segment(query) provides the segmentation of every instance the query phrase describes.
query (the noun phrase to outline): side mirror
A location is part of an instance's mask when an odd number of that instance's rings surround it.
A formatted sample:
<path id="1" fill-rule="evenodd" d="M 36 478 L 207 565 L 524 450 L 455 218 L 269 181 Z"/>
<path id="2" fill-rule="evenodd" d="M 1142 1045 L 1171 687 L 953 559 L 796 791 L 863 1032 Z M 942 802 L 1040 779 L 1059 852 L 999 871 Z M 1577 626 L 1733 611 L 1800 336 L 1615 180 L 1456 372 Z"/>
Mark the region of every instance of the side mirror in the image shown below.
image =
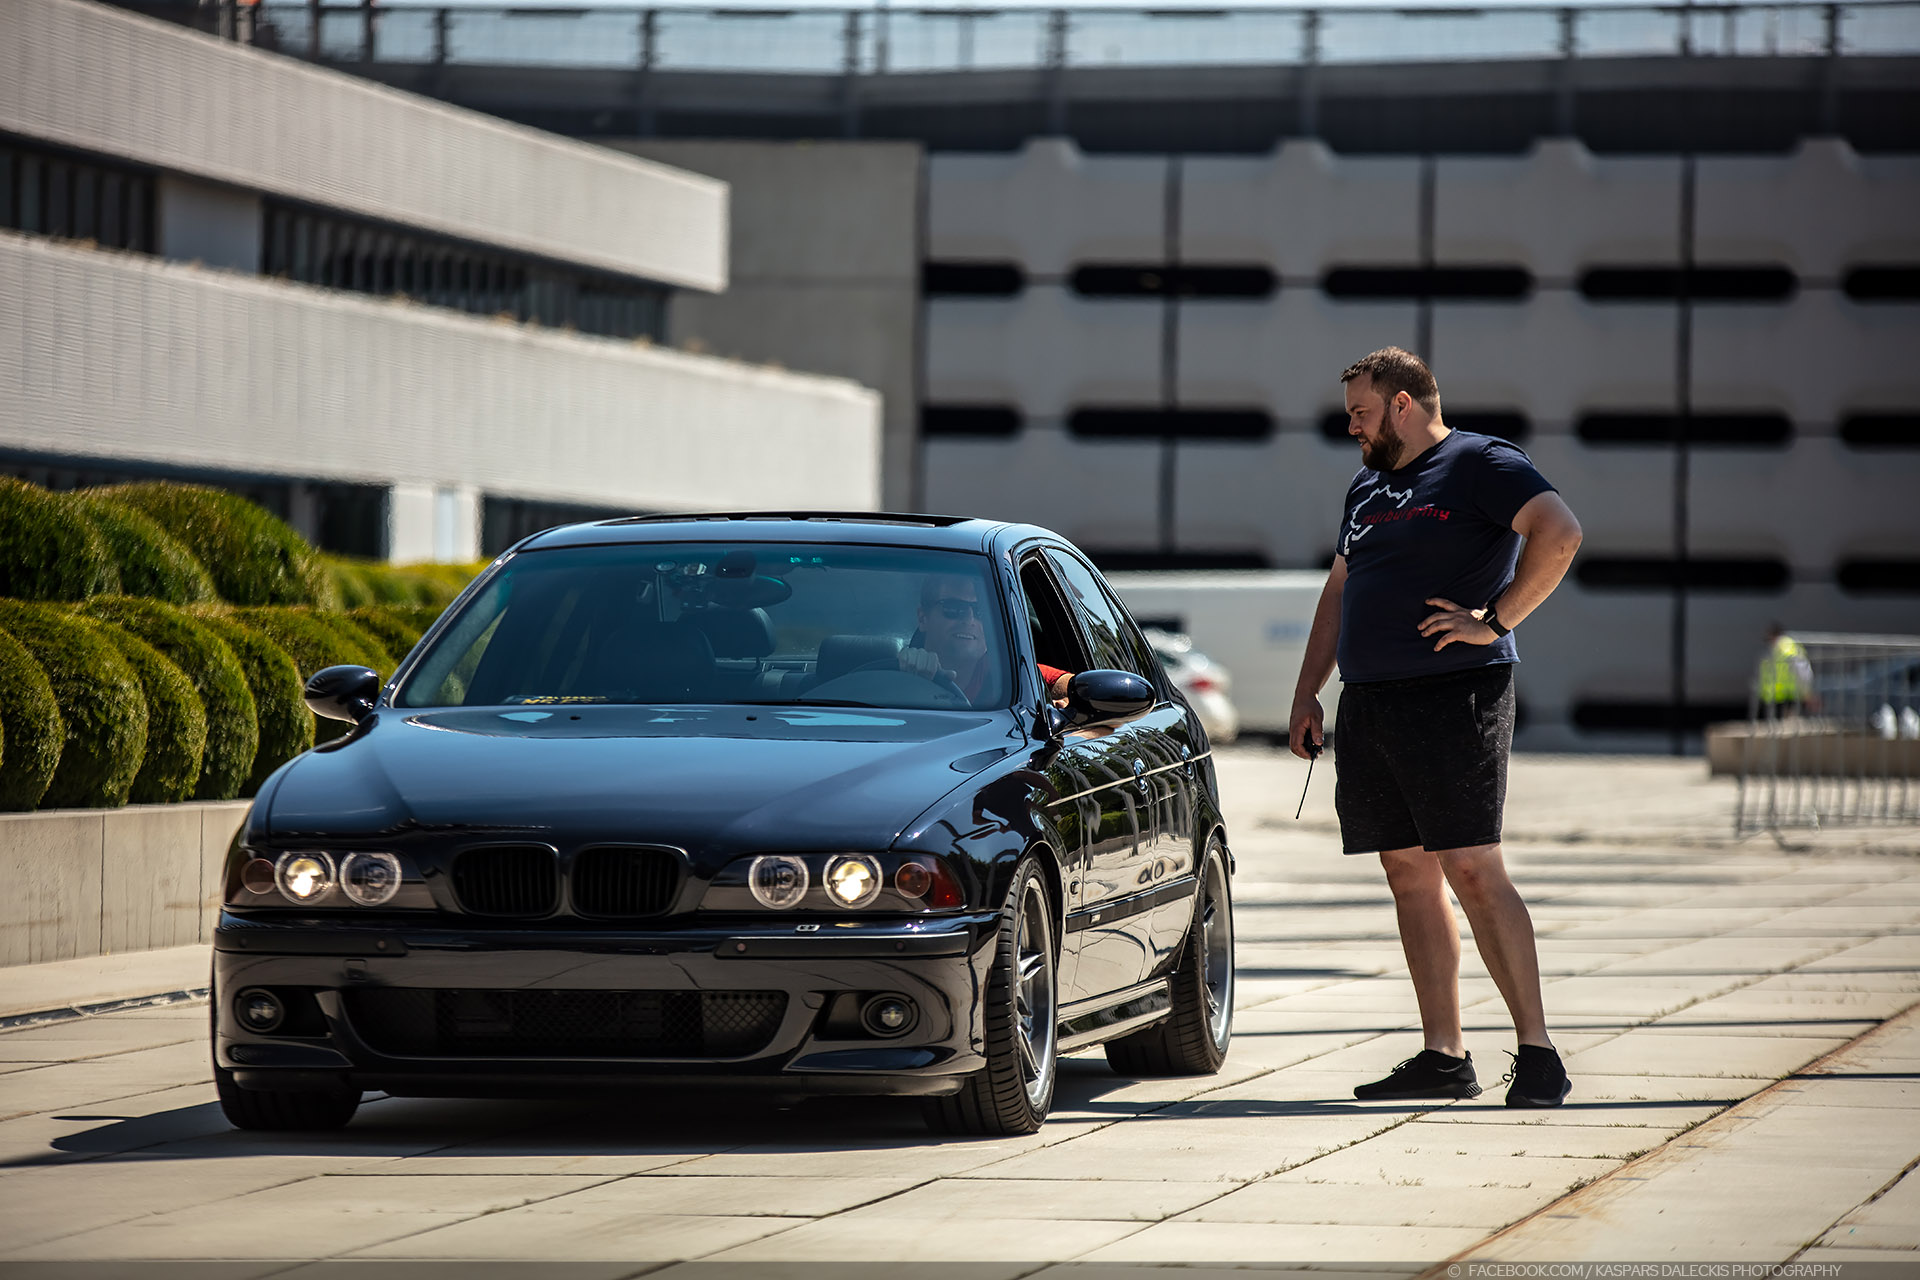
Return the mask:
<path id="1" fill-rule="evenodd" d="M 321 669 L 306 681 L 303 697 L 308 708 L 317 716 L 354 723 L 365 720 L 373 711 L 381 686 L 381 676 L 370 668 L 354 665 L 340 665 Z"/>
<path id="2" fill-rule="evenodd" d="M 1065 715 L 1068 727 L 1116 726 L 1136 719 L 1150 711 L 1157 702 L 1157 692 L 1149 681 L 1133 673 L 1108 669 L 1096 669 L 1075 674 L 1069 681 Z"/>

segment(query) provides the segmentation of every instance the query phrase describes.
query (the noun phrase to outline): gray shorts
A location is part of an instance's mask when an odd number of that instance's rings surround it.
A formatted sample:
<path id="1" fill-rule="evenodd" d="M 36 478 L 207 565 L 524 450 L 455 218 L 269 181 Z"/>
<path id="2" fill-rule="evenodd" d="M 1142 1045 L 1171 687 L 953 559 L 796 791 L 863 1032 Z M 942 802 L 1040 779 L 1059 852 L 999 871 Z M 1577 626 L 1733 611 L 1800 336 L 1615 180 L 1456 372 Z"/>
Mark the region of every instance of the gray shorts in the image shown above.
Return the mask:
<path id="1" fill-rule="evenodd" d="M 1336 805 L 1347 854 L 1417 847 L 1435 851 L 1497 843 L 1501 836 L 1515 704 L 1512 664 L 1500 664 L 1409 680 L 1348 684 L 1341 691 L 1335 724 Z"/>

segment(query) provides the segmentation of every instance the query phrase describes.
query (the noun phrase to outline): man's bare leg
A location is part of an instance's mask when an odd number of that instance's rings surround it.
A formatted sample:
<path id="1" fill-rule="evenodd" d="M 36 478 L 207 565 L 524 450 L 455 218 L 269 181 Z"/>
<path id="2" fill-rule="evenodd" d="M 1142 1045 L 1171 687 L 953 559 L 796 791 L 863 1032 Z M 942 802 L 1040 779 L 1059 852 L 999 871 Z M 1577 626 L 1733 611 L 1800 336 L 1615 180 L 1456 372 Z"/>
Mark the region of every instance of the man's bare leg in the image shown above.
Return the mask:
<path id="1" fill-rule="evenodd" d="M 1459 1001 L 1458 978 L 1461 952 L 1458 925 L 1447 894 L 1447 882 L 1437 857 L 1421 847 L 1380 852 L 1380 856 L 1395 902 L 1399 930 L 1421 1014 L 1425 1047 L 1456 1058 L 1465 1056 Z"/>
<path id="2" fill-rule="evenodd" d="M 1526 906 L 1506 871 L 1499 843 L 1442 851 L 1436 858 L 1468 918 L 1479 951 L 1511 1014 L 1520 1043 L 1549 1048 L 1534 930 Z"/>

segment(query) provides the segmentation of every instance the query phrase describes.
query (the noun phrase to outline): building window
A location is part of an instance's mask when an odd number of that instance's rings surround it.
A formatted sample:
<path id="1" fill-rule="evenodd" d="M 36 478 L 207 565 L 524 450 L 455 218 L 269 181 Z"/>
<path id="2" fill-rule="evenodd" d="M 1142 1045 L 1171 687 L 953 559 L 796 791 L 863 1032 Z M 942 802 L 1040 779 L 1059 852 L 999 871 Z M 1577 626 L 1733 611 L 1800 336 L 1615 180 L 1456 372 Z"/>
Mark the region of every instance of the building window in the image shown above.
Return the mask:
<path id="1" fill-rule="evenodd" d="M 33 147 L 10 138 L 0 138 L 0 227 L 68 239 L 93 242 L 102 247 L 152 253 L 153 175 L 109 163 Z"/>
<path id="2" fill-rule="evenodd" d="M 664 341 L 668 288 L 651 282 L 582 269 L 403 229 L 392 228 L 328 211 L 273 200 L 265 201 L 265 274 L 315 285 L 385 296 L 404 296 L 427 304 L 617 338 Z"/>

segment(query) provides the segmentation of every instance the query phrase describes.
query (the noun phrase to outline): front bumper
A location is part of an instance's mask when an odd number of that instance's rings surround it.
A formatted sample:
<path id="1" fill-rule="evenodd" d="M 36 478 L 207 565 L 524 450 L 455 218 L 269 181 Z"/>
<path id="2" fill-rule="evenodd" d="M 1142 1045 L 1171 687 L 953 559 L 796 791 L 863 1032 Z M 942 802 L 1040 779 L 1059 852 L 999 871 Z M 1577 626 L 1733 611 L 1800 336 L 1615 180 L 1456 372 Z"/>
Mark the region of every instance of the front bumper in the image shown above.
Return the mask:
<path id="1" fill-rule="evenodd" d="M 332 920 L 223 916 L 214 936 L 214 1058 L 245 1089 L 294 1089 L 341 1083 L 399 1094 L 492 1096 L 650 1083 L 696 1087 L 753 1087 L 800 1095 L 830 1093 L 935 1094 L 951 1092 L 984 1064 L 980 1001 L 993 955 L 998 917 L 978 914 L 922 921 L 837 925 L 802 933 L 793 925 L 641 931 L 347 926 Z M 878 1035 L 848 1021 L 847 1012 L 869 995 L 904 995 L 918 1012 L 912 1027 L 897 1035 Z M 263 987 L 305 1012 L 270 1034 L 258 1034 L 239 1023 L 236 996 Z"/>

